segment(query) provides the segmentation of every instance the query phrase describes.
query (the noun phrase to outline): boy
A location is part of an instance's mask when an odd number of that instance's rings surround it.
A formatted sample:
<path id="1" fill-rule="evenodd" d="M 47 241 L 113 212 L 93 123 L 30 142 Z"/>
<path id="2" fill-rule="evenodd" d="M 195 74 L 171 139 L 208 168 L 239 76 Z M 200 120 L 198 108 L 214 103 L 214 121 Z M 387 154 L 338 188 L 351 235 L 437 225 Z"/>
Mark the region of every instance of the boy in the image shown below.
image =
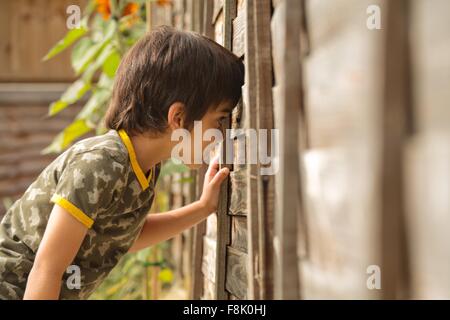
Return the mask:
<path id="1" fill-rule="evenodd" d="M 148 214 L 154 195 L 154 188 L 162 161 L 171 157 L 171 151 L 177 142 L 171 139 L 172 131 L 183 128 L 192 130 L 194 120 L 202 120 L 202 129 L 220 128 L 222 119 L 226 118 L 239 99 L 244 79 L 243 63 L 234 55 L 214 42 L 196 33 L 177 31 L 169 27 L 160 27 L 148 34 L 131 48 L 121 63 L 116 76 L 112 98 L 105 119 L 105 124 L 109 131 L 102 135 L 78 141 L 53 161 L 37 178 L 7 212 L 0 225 L 0 299 L 86 299 L 92 293 L 125 253 L 139 250 L 170 238 L 200 222 L 216 210 L 220 185 L 228 173 L 228 169 L 219 170 L 217 161 L 211 161 L 205 177 L 203 192 L 199 200 L 187 206 L 161 214 Z M 71 273 L 65 272 L 70 265 L 79 268 L 81 279 L 80 288 L 67 286 L 67 280 Z"/>

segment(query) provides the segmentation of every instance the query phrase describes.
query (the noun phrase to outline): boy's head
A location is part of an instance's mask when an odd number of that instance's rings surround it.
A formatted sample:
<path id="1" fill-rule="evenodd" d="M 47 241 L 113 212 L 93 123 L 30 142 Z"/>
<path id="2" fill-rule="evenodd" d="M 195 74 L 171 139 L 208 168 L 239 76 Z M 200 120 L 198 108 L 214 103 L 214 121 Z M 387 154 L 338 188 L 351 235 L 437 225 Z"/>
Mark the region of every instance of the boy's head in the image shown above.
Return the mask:
<path id="1" fill-rule="evenodd" d="M 197 33 L 178 31 L 170 27 L 164 26 L 156 29 L 146 35 L 133 46 L 123 59 L 116 74 L 112 99 L 105 118 L 106 127 L 110 129 L 125 129 L 130 135 L 146 133 L 165 133 L 174 117 L 181 116 L 183 128 L 191 129 L 195 120 L 202 120 L 207 113 L 230 110 L 234 107 L 240 98 L 242 86 L 244 82 L 244 67 L 240 59 L 224 48 L 213 41 Z M 214 121 L 210 115 L 208 122 Z"/>

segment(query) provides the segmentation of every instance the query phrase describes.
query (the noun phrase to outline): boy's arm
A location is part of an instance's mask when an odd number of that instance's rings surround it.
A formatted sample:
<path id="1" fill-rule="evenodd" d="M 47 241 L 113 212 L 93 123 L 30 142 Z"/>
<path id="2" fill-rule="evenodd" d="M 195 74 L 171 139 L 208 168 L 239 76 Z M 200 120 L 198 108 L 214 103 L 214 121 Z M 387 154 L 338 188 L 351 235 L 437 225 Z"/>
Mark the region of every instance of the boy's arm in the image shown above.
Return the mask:
<path id="1" fill-rule="evenodd" d="M 208 216 L 208 212 L 197 200 L 196 202 L 174 210 L 163 213 L 148 214 L 144 225 L 139 236 L 133 245 L 129 250 L 129 252 L 135 252 L 150 246 L 169 239 L 178 234 L 184 230 L 193 226 L 204 219 Z"/>
<path id="2" fill-rule="evenodd" d="M 219 169 L 219 165 L 216 157 L 211 163 L 205 175 L 203 190 L 200 200 L 186 206 L 170 211 L 163 213 L 149 214 L 139 236 L 128 252 L 134 252 L 163 241 L 170 239 L 184 230 L 189 228 L 204 220 L 210 214 L 216 211 L 217 207 L 221 183 L 225 180 L 229 172 L 228 168 Z"/>
<path id="3" fill-rule="evenodd" d="M 58 299 L 60 293 L 61 281 L 63 274 L 76 255 L 87 232 L 87 228 L 63 208 L 55 204 L 50 215 L 48 223 L 42 240 L 39 246 L 32 269 L 29 275 L 25 292 L 24 299 Z"/>

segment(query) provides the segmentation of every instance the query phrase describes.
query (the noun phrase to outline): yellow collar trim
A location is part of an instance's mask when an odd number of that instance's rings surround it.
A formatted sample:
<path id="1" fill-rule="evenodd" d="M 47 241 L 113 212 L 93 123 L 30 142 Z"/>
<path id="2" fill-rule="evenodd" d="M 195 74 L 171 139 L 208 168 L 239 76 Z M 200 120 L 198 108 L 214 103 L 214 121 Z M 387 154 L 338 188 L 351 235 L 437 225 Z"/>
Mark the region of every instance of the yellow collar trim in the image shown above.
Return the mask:
<path id="1" fill-rule="evenodd" d="M 131 140 L 128 135 L 124 129 L 119 129 L 118 133 L 122 140 L 128 151 L 131 163 L 131 165 L 136 176 L 143 190 L 146 190 L 149 186 L 149 182 L 151 181 L 153 174 L 153 168 L 151 169 L 149 174 L 148 177 L 146 177 L 136 158 L 136 154 L 132 143 Z"/>

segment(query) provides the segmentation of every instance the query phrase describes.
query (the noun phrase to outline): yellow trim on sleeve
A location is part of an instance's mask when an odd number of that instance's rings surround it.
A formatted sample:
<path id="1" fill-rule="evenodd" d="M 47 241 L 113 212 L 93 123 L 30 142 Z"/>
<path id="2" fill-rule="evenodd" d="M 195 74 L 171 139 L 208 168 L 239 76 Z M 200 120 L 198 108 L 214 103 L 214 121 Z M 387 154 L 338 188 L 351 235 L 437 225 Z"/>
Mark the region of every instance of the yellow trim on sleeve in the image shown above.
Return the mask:
<path id="1" fill-rule="evenodd" d="M 118 132 L 120 136 L 128 151 L 132 167 L 141 186 L 143 190 L 146 190 L 149 186 L 149 182 L 151 178 L 152 170 L 148 178 L 146 177 L 137 161 L 135 151 L 131 141 L 128 135 L 124 129 L 120 129 Z"/>
<path id="2" fill-rule="evenodd" d="M 87 228 L 91 228 L 94 221 L 81 210 L 71 203 L 71 202 L 57 194 L 53 194 L 53 195 L 50 201 L 51 201 L 59 205 L 65 209 L 71 214 L 79 221 L 84 224 Z"/>

